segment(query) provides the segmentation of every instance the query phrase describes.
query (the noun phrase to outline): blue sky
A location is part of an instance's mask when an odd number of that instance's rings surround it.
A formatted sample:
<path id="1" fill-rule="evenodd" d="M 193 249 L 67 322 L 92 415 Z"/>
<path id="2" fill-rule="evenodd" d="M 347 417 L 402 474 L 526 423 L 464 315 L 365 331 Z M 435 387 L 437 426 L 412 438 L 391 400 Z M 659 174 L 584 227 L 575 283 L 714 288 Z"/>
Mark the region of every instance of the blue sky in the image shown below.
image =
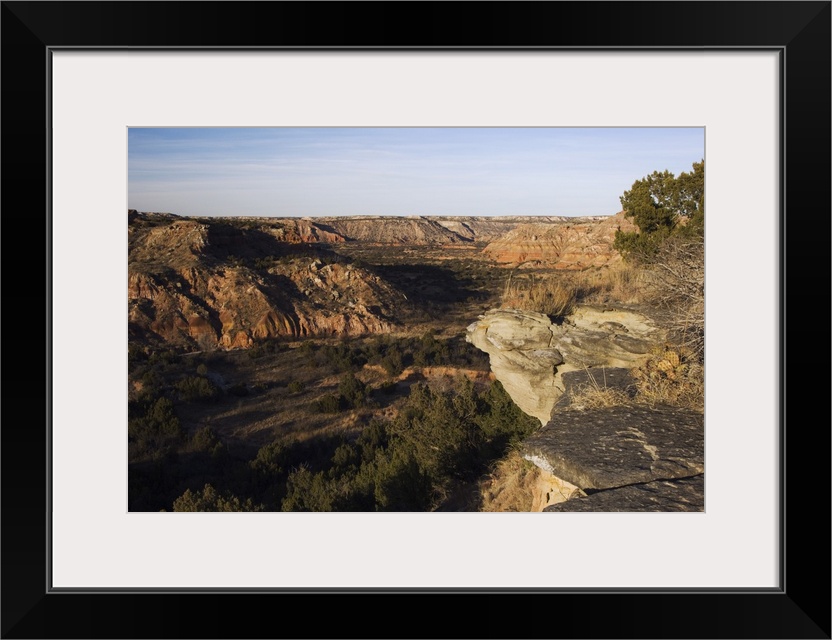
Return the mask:
<path id="1" fill-rule="evenodd" d="M 455 215 L 609 215 L 621 210 L 619 198 L 634 182 L 655 170 L 690 171 L 692 163 L 704 158 L 704 128 L 132 128 L 128 130 L 129 180 L 128 207 L 142 211 L 168 212 L 189 216 Z"/>

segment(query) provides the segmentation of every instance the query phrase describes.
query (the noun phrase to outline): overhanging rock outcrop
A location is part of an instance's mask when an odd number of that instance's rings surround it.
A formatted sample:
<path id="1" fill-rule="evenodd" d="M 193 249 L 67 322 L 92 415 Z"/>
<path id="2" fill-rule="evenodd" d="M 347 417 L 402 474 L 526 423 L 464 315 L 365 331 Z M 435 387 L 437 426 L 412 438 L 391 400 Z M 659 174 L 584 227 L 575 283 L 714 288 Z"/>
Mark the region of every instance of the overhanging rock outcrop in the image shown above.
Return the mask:
<path id="1" fill-rule="evenodd" d="M 489 355 L 492 372 L 519 407 L 545 424 L 549 421 L 555 404 L 564 392 L 563 373 L 599 367 L 628 368 L 638 366 L 647 358 L 652 348 L 663 343 L 667 333 L 646 316 L 635 310 L 582 306 L 560 324 L 556 324 L 545 314 L 529 311 L 502 309 L 489 311 L 468 327 L 466 340 Z"/>
<path id="2" fill-rule="evenodd" d="M 491 370 L 520 409 L 544 423 L 550 415 L 554 404 L 562 393 L 555 375 L 563 361 L 563 356 L 554 344 L 555 340 L 554 327 L 548 317 L 540 313 L 512 310 L 488 311 L 479 321 L 468 327 L 466 340 L 490 356 Z"/>

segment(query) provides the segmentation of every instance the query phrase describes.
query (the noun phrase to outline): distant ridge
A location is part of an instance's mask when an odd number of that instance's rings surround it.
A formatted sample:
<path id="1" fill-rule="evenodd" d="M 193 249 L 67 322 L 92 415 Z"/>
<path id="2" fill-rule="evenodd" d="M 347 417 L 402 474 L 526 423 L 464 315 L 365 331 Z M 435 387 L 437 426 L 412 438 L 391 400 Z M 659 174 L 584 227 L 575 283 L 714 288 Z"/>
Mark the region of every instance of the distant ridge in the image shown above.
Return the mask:
<path id="1" fill-rule="evenodd" d="M 400 216 L 368 215 L 282 217 L 244 216 L 190 217 L 205 224 L 241 222 L 261 227 L 265 231 L 289 242 L 321 242 L 325 243 L 358 241 L 372 244 L 395 245 L 453 245 L 494 242 L 520 226 L 531 224 L 539 225 L 590 224 L 609 220 L 613 216 L 531 216 L 527 215 L 507 216 L 452 216 L 444 215 L 430 216 L 420 215 Z M 169 213 L 154 213 L 129 210 L 129 218 L 131 222 L 137 214 L 158 220 L 167 219 L 189 218 Z"/>

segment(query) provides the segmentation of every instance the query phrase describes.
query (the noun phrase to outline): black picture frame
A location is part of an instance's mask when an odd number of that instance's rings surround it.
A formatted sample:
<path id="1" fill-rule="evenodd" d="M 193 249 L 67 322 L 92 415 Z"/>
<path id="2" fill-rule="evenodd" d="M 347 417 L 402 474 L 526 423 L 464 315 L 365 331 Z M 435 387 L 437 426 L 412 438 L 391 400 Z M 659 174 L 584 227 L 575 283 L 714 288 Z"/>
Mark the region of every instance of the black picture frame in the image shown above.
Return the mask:
<path id="1" fill-rule="evenodd" d="M 331 3 L 253 2 L 2 2 L 2 238 L 3 346 L 2 512 L 0 632 L 4 638 L 195 637 L 400 637 L 820 638 L 830 638 L 830 448 L 828 367 L 814 364 L 829 355 L 827 327 L 806 327 L 806 316 L 828 318 L 830 279 L 830 2 L 749 2 Z M 48 264 L 50 234 L 48 100 L 50 51 L 65 47 L 103 49 L 137 47 L 201 49 L 262 47 L 301 48 L 463 48 L 473 50 L 543 48 L 609 49 L 657 51 L 680 48 L 709 50 L 766 49 L 780 52 L 782 78 L 781 179 L 781 373 L 781 588 L 768 590 L 598 591 L 351 591 L 345 592 L 53 593 L 48 584 L 49 471 L 48 442 L 50 377 L 48 338 L 51 324 Z M 808 283 L 817 299 L 812 302 L 795 293 Z M 313 621 L 298 615 L 306 606 L 318 613 Z M 747 247 L 737 247 L 740 259 L 750 259 Z M 786 314 L 789 292 L 793 300 L 791 317 Z M 443 626 L 449 615 L 459 626 Z"/>

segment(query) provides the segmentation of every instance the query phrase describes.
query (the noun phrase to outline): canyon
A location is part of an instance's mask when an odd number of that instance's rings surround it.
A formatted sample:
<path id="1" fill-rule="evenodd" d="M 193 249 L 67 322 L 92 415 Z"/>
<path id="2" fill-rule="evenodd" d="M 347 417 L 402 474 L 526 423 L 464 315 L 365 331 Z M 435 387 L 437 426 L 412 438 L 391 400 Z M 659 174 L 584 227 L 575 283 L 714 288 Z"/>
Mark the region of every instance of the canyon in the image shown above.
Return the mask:
<path id="1" fill-rule="evenodd" d="M 629 511 L 694 511 L 704 509 L 704 426 L 700 409 L 640 401 L 640 386 L 651 375 L 668 379 L 690 369 L 685 353 L 670 350 L 671 332 L 658 308 L 636 302 L 607 282 L 625 282 L 629 272 L 613 245 L 616 231 L 636 228 L 623 214 L 587 217 L 413 217 L 209 218 L 128 210 L 128 324 L 131 420 L 144 426 L 141 438 L 131 436 L 131 510 L 168 508 L 183 488 L 212 475 L 181 462 L 162 489 L 153 489 L 152 460 L 164 455 L 212 456 L 237 470 L 222 482 L 277 508 L 327 510 L 364 504 L 339 484 L 337 469 L 352 468 L 349 487 L 359 484 L 358 467 L 342 467 L 379 423 L 391 430 L 373 440 L 374 462 L 365 456 L 360 469 L 373 462 L 373 473 L 397 483 L 386 466 L 403 454 L 383 449 L 404 434 L 404 425 L 469 403 L 502 418 L 485 418 L 478 456 L 505 437 L 526 467 L 516 466 L 513 477 L 482 473 L 433 488 L 429 503 L 438 510 Z M 542 283 L 556 284 L 576 297 L 561 315 L 532 310 L 534 289 Z M 271 464 L 273 488 L 239 480 L 279 451 Z M 164 447 L 159 435 L 148 436 L 161 415 L 183 427 Z M 585 390 L 618 391 L 614 405 L 586 407 Z M 400 470 L 412 492 L 422 478 L 399 457 Z M 427 451 L 470 446 L 470 435 L 449 445 L 416 443 Z M 508 497 L 508 486 L 522 487 L 522 509 Z M 399 503 L 376 490 L 376 509 Z M 481 420 L 469 411 L 437 420 Z M 541 426 L 529 432 L 525 423 L 530 416 Z M 174 413 L 158 404 L 170 401 Z"/>
<path id="2" fill-rule="evenodd" d="M 387 217 L 258 218 L 190 218 L 130 210 L 128 214 L 129 324 L 133 339 L 167 343 L 189 349 L 248 348 L 258 339 L 282 336 L 350 336 L 391 332 L 414 310 L 405 290 L 384 276 L 383 270 L 370 270 L 353 258 L 368 250 L 399 251 L 404 255 L 431 255 L 436 262 L 467 261 L 476 266 L 512 267 L 532 261 L 536 266 L 559 269 L 565 265 L 603 267 L 621 260 L 611 246 L 615 227 L 623 223 L 623 216 L 587 218 Z"/>

